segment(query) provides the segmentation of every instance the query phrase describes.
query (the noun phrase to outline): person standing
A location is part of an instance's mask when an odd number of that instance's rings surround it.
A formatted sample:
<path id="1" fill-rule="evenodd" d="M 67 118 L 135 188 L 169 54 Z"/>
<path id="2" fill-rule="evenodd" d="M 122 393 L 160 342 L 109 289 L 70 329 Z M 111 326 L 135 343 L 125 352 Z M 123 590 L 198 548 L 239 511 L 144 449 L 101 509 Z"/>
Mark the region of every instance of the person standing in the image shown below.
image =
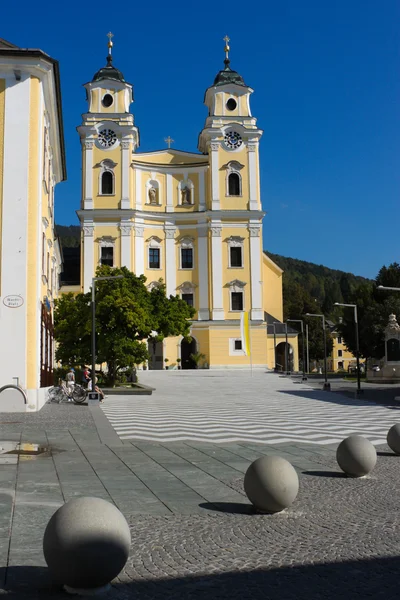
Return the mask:
<path id="1" fill-rule="evenodd" d="M 71 396 L 73 391 L 75 383 L 75 371 L 72 367 L 67 374 L 66 379 L 66 383 L 68 392 Z"/>

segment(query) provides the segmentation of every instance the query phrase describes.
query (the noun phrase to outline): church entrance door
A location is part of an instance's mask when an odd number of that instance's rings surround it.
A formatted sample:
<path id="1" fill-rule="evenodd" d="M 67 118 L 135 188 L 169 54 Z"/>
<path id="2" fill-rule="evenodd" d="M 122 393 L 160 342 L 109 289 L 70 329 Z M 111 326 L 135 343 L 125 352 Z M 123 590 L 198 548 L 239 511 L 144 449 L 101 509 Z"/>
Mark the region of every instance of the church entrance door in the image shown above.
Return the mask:
<path id="1" fill-rule="evenodd" d="M 288 365 L 288 370 L 293 372 L 293 350 L 289 342 L 287 345 L 287 355 L 285 350 L 286 342 L 280 342 L 276 347 L 276 370 L 282 372 L 286 372 Z M 287 367 L 286 364 L 286 359 L 287 361 Z"/>
<path id="2" fill-rule="evenodd" d="M 150 360 L 149 358 L 148 366 L 149 370 L 163 370 L 163 342 L 156 342 L 148 341 L 148 351 L 150 355 Z"/>
<path id="3" fill-rule="evenodd" d="M 190 343 L 183 339 L 181 343 L 181 359 L 182 369 L 192 369 L 196 368 L 196 363 L 189 356 L 196 353 L 196 342 L 192 337 L 192 341 Z"/>

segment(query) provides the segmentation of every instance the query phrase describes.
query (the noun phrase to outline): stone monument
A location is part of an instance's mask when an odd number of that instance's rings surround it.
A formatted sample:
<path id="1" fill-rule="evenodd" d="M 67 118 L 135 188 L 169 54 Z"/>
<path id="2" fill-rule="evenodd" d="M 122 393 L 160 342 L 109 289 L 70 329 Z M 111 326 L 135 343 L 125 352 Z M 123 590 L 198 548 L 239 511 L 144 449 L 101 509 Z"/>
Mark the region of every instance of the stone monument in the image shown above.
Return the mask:
<path id="1" fill-rule="evenodd" d="M 380 382 L 395 383 L 400 382 L 400 326 L 397 321 L 395 313 L 389 315 L 388 323 L 385 329 L 385 355 L 383 359 L 383 364 L 378 371 L 377 369 L 368 370 L 368 380 L 379 380 Z"/>

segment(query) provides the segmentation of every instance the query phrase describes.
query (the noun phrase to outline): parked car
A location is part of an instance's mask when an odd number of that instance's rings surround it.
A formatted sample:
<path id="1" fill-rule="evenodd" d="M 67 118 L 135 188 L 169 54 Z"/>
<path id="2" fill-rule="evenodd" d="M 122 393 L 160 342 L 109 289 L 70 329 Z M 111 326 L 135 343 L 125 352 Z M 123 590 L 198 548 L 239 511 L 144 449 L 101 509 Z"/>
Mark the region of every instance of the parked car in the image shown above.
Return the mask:
<path id="1" fill-rule="evenodd" d="M 380 370 L 380 366 L 378 364 L 374 364 L 372 367 L 372 371 L 379 372 Z"/>

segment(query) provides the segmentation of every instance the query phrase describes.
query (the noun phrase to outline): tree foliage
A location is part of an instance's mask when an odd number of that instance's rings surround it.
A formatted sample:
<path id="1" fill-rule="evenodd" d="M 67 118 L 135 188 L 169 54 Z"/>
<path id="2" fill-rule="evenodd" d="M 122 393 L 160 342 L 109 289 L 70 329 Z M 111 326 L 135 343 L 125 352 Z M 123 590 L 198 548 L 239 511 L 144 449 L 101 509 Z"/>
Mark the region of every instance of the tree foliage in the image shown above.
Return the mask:
<path id="1" fill-rule="evenodd" d="M 107 363 L 109 382 L 114 383 L 117 374 L 120 369 L 141 363 L 148 359 L 147 344 L 143 342 L 153 329 L 158 331 L 160 340 L 171 335 L 188 335 L 190 327 L 189 319 L 193 317 L 195 310 L 178 297 L 166 298 L 165 287 L 162 283 L 150 292 L 145 287 L 146 278 L 142 275 L 138 277 L 125 268 L 112 268 L 102 265 L 96 272 L 96 277 L 123 275 L 123 279 L 100 281 L 96 282 L 96 343 L 97 363 Z M 91 292 L 77 295 L 69 294 L 64 295 L 56 302 L 55 315 L 55 338 L 58 344 L 55 358 L 65 364 L 76 365 L 91 364 Z"/>
<path id="2" fill-rule="evenodd" d="M 400 316 L 400 292 L 379 290 L 377 286 L 382 285 L 390 287 L 400 287 L 400 265 L 392 262 L 389 267 L 383 266 L 380 270 L 374 282 L 359 285 L 351 294 L 349 303 L 357 304 L 360 355 L 365 358 L 374 358 L 379 359 L 385 354 L 384 341 L 384 330 L 388 322 L 388 317 L 392 313 Z M 348 349 L 354 354 L 356 353 L 356 342 L 354 318 L 354 311 L 351 307 L 343 311 L 343 321 L 339 328 Z"/>

